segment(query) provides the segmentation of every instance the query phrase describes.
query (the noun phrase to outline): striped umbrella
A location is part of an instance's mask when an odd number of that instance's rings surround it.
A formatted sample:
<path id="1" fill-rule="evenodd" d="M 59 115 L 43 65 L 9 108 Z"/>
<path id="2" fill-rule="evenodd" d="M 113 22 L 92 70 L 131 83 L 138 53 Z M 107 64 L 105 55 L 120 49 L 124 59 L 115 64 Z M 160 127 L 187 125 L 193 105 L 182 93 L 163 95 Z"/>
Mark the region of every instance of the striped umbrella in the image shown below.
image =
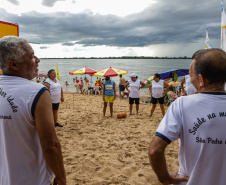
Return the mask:
<path id="1" fill-rule="evenodd" d="M 125 70 L 109 67 L 111 68 L 104 69 L 100 71 L 99 71 L 93 75 L 96 76 L 102 77 L 111 76 L 109 77 L 119 76 L 120 74 L 123 75 L 127 74 L 128 72 L 129 71 Z"/>
<path id="2" fill-rule="evenodd" d="M 43 76 L 47 76 L 48 72 L 44 71 L 39 71 L 38 74 L 39 77 Z"/>
<path id="3" fill-rule="evenodd" d="M 182 83 L 177 81 L 175 81 L 177 82 L 172 81 L 167 84 L 174 86 L 178 86 Z"/>
<path id="4" fill-rule="evenodd" d="M 87 74 L 92 75 L 97 72 L 96 70 L 89 68 L 88 69 L 85 65 L 85 67 L 80 69 L 69 72 L 70 75 L 74 75 Z"/>

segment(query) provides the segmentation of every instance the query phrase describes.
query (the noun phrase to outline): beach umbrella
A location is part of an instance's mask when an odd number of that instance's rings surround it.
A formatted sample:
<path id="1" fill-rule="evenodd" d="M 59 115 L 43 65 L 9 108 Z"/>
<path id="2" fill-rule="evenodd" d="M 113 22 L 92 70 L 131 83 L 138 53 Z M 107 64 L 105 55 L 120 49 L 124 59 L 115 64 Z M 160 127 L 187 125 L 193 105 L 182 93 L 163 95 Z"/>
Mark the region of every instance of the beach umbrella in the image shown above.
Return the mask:
<path id="1" fill-rule="evenodd" d="M 102 77 L 111 76 L 109 77 L 119 76 L 120 74 L 123 75 L 127 74 L 128 72 L 127 70 L 119 69 L 110 67 L 110 68 L 105 69 L 101 70 L 94 74 L 94 76 Z"/>
<path id="2" fill-rule="evenodd" d="M 69 72 L 70 75 L 81 75 L 86 74 L 84 75 L 89 74 L 91 77 L 91 85 L 92 83 L 92 78 L 93 74 L 97 72 L 96 70 L 89 68 L 88 69 L 85 65 L 85 67 L 80 69 Z"/>
<path id="3" fill-rule="evenodd" d="M 0 71 L 0 75 L 3 74 L 1 70 Z"/>
<path id="4" fill-rule="evenodd" d="M 158 74 L 160 74 L 160 78 L 163 79 L 168 78 L 172 78 L 175 82 L 177 79 L 177 77 L 182 76 L 188 75 L 189 73 L 189 69 L 171 69 L 171 70 L 160 73 Z"/>
<path id="5" fill-rule="evenodd" d="M 38 74 L 39 77 L 43 76 L 47 76 L 48 72 L 44 71 L 39 71 Z"/>
<path id="6" fill-rule="evenodd" d="M 182 83 L 177 81 L 175 81 L 177 82 L 172 81 L 167 84 L 174 86 L 178 86 Z"/>
<path id="7" fill-rule="evenodd" d="M 70 75 L 78 75 L 87 74 L 92 75 L 97 72 L 96 70 L 89 68 L 88 69 L 85 65 L 85 67 L 80 69 L 69 72 Z"/>

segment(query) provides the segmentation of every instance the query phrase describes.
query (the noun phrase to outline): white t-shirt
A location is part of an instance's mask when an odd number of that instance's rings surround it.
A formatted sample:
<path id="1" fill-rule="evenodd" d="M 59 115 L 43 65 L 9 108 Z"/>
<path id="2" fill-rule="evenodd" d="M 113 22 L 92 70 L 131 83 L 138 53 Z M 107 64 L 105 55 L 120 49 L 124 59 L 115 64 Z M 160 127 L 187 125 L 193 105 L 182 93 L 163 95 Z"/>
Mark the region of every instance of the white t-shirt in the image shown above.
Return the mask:
<path id="1" fill-rule="evenodd" d="M 47 88 L 41 84 L 36 83 L 20 77 L 13 76 L 1 75 L 0 78 L 0 185 L 49 185 L 53 177 L 53 173 L 46 163 L 43 153 L 38 133 L 35 125 L 34 114 L 35 108 L 39 98 Z"/>
<path id="2" fill-rule="evenodd" d="M 225 135 L 226 127 L 226 93 L 201 93 L 188 96 L 181 96 L 172 103 L 160 124 L 155 134 L 162 138 L 169 143 L 178 139 L 179 139 L 180 148 L 179 155 L 179 176 L 186 176 L 190 177 L 189 182 L 180 184 L 195 185 L 225 185 L 226 179 L 225 171 L 226 173 L 226 133 Z"/>
<path id="3" fill-rule="evenodd" d="M 137 79 L 135 82 L 131 80 L 128 81 L 130 87 L 130 91 L 129 96 L 131 98 L 140 98 L 140 92 L 139 94 L 140 84 L 140 80 Z"/>
<path id="4" fill-rule="evenodd" d="M 190 80 L 191 80 L 191 79 L 190 75 L 186 75 L 185 78 L 186 85 L 185 90 L 187 95 L 191 95 L 196 93 L 197 91 L 195 87 L 193 85 Z"/>
<path id="5" fill-rule="evenodd" d="M 164 84 L 164 80 L 160 80 L 157 82 L 154 80 L 152 80 L 151 84 L 152 82 L 152 97 L 156 98 L 160 98 L 163 97 L 163 92 Z"/>
<path id="6" fill-rule="evenodd" d="M 60 83 L 58 79 L 56 79 L 56 82 L 52 81 L 49 77 L 45 82 L 46 84 L 47 82 L 50 86 L 49 90 L 51 95 L 52 103 L 59 103 L 61 98 L 61 87 Z"/>

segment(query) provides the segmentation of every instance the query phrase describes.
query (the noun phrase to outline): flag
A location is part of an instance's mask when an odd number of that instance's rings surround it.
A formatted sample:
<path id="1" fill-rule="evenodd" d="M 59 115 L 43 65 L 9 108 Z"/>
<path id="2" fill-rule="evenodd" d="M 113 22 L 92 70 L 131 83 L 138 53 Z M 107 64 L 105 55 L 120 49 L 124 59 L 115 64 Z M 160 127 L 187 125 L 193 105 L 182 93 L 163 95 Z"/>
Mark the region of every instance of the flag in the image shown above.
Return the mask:
<path id="1" fill-rule="evenodd" d="M 223 5 L 223 0 L 221 0 L 221 47 L 225 52 L 226 50 L 226 16 Z"/>
<path id="2" fill-rule="evenodd" d="M 56 63 L 56 70 L 57 74 L 57 78 L 60 82 L 60 78 L 58 66 Z"/>
<path id="3" fill-rule="evenodd" d="M 205 45 L 205 49 L 208 49 L 213 48 L 213 47 L 209 40 L 208 33 L 208 29 L 206 29 L 206 36 Z"/>

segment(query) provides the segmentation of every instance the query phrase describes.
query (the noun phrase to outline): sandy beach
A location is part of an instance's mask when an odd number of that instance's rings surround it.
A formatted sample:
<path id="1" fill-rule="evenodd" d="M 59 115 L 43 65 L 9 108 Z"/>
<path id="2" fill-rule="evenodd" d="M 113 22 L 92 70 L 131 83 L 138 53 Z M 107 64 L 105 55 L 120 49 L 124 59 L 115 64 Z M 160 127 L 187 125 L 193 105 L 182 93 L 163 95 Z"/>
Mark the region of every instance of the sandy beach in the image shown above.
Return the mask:
<path id="1" fill-rule="evenodd" d="M 59 113 L 59 123 L 65 125 L 62 128 L 56 127 L 58 137 L 61 142 L 68 185 L 78 185 L 82 184 L 91 185 L 111 185 L 115 184 L 132 185 L 156 185 L 160 184 L 149 163 L 148 154 L 147 156 L 149 144 L 155 134 L 156 129 L 162 118 L 160 109 L 158 104 L 152 118 L 149 118 L 151 107 L 151 103 L 140 103 L 140 116 L 135 115 L 129 116 L 129 108 L 128 99 L 121 100 L 117 98 L 114 104 L 114 117 L 110 119 L 109 107 L 107 107 L 106 118 L 104 118 L 102 113 L 103 105 L 102 96 L 98 95 L 83 95 L 67 92 L 64 95 L 65 101 L 60 104 Z M 166 150 L 167 159 L 169 171 L 177 170 L 178 166 L 178 142 L 176 141 L 169 145 Z M 127 112 L 127 118 L 117 119 L 116 115 L 123 112 Z M 140 101 L 149 100 L 147 97 L 143 97 Z M 133 108 L 135 114 L 135 105 Z"/>

